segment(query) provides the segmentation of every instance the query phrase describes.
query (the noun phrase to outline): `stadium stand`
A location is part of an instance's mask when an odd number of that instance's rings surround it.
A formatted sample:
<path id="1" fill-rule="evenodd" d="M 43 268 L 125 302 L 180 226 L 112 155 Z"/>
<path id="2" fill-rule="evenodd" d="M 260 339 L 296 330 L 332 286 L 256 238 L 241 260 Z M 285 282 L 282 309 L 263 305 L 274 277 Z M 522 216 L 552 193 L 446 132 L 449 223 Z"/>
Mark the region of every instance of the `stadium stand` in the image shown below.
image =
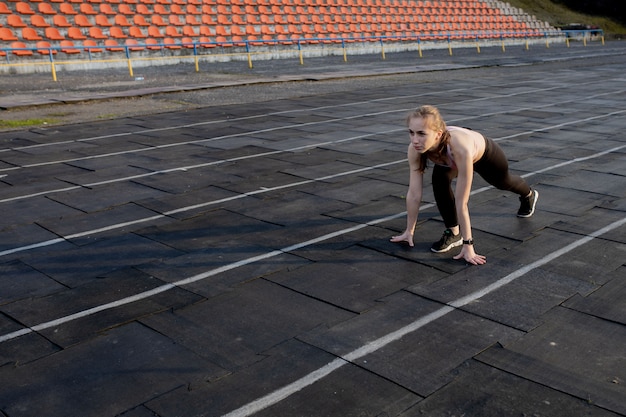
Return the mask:
<path id="1" fill-rule="evenodd" d="M 48 42 L 50 47 L 58 47 L 62 52 L 75 54 L 85 50 L 79 46 L 100 47 L 104 50 L 114 51 L 126 45 L 132 46 L 134 50 L 145 50 L 137 45 L 149 44 L 149 50 L 156 49 L 154 40 L 161 40 L 170 50 L 179 45 L 182 37 L 186 44 L 196 42 L 210 43 L 221 42 L 229 45 L 242 45 L 243 40 L 259 45 L 265 42 L 280 42 L 288 44 L 304 39 L 311 43 L 330 43 L 339 41 L 372 40 L 383 36 L 393 40 L 415 40 L 419 36 L 423 39 L 435 36 L 467 37 L 471 34 L 485 38 L 525 36 L 553 28 L 518 9 L 497 0 L 334 0 L 330 1 L 308 0 L 91 0 L 73 0 L 19 1 L 0 1 L 0 49 L 13 47 L 30 48 L 37 51 L 43 48 L 41 42 Z M 32 55 L 20 50 L 15 55 L 23 56 Z M 128 39 L 122 46 L 116 42 L 120 39 Z"/>

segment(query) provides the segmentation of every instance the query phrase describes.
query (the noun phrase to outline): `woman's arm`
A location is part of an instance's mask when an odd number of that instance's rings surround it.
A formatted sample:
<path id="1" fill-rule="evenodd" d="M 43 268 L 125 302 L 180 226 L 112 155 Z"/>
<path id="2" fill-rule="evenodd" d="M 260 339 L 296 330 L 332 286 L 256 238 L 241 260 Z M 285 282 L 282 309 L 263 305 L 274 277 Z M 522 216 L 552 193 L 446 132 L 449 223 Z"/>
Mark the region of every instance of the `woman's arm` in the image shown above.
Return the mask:
<path id="1" fill-rule="evenodd" d="M 423 184 L 423 172 L 418 171 L 418 164 L 419 154 L 410 144 L 407 153 L 410 172 L 409 185 L 406 197 L 406 205 L 407 211 L 406 228 L 402 235 L 395 236 L 391 238 L 391 242 L 399 242 L 406 241 L 412 248 L 414 245 L 413 236 L 418 217 L 420 204 L 421 204 Z"/>
<path id="2" fill-rule="evenodd" d="M 468 241 L 473 239 L 468 203 L 470 195 L 473 178 L 473 158 L 472 149 L 473 143 L 470 137 L 458 135 L 454 135 L 451 139 L 450 147 L 454 157 L 458 172 L 456 183 L 455 198 L 457 217 L 459 222 L 460 232 L 463 240 Z M 473 244 L 464 244 L 460 254 L 454 257 L 456 259 L 464 259 L 468 262 L 476 265 L 486 263 L 486 257 L 476 254 L 474 250 Z"/>

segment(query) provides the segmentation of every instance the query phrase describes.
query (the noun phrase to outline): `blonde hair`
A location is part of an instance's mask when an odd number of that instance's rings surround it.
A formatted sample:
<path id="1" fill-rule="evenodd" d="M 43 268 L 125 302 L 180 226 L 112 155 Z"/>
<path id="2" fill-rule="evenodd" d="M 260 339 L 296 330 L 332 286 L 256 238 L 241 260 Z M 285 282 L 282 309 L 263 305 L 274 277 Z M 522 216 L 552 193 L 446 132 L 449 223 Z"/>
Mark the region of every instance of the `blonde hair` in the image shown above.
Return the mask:
<path id="1" fill-rule="evenodd" d="M 418 172 L 424 172 L 427 166 L 428 154 L 432 153 L 440 155 L 444 155 L 447 151 L 447 147 L 450 137 L 446 124 L 437 108 L 431 105 L 424 105 L 408 113 L 406 120 L 407 126 L 413 118 L 421 118 L 425 120 L 430 129 L 443 132 L 439 145 L 435 150 L 423 153 L 420 156 L 418 168 Z"/>

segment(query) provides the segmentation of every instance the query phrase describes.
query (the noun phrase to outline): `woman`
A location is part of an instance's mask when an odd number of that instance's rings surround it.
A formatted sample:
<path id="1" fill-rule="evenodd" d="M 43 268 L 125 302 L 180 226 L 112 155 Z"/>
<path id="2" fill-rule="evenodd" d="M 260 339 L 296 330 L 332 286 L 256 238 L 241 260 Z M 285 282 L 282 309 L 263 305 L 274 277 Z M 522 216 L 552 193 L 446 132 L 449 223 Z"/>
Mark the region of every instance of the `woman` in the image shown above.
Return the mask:
<path id="1" fill-rule="evenodd" d="M 413 247 L 413 236 L 422 197 L 423 176 L 428 160 L 434 163 L 432 181 L 435 199 L 446 228 L 441 239 L 430 247 L 433 252 L 446 252 L 454 247 L 462 245 L 462 251 L 453 259 L 463 259 L 472 264 L 477 265 L 486 263 L 486 257 L 478 254 L 474 250 L 468 204 L 474 171 L 496 188 L 513 192 L 519 195 L 521 205 L 518 211 L 518 217 L 529 217 L 533 214 L 538 197 L 537 191 L 531 189 L 522 178 L 509 172 L 507 159 L 502 150 L 495 142 L 472 130 L 453 126 L 447 127 L 436 107 L 430 106 L 422 106 L 407 116 L 407 122 L 411 142 L 408 148 L 408 158 L 410 169 L 409 187 L 406 198 L 407 214 L 407 228 L 402 234 L 391 238 L 391 242 L 406 242 Z M 454 194 L 451 183 L 456 177 L 456 186 Z"/>

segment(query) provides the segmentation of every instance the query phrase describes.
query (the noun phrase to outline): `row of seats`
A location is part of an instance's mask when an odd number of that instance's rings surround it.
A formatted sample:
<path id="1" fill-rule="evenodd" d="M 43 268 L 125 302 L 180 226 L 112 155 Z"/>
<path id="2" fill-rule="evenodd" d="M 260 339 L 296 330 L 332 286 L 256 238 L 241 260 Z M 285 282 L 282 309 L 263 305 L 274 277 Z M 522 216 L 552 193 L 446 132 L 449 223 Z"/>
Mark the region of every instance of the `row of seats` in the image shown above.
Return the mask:
<path id="1" fill-rule="evenodd" d="M 324 42 L 320 38 L 332 40 L 338 38 L 411 37 L 437 32 L 458 34 L 470 31 L 493 31 L 514 31 L 526 33 L 530 30 L 527 25 L 510 16 L 503 16 L 498 9 L 490 8 L 483 1 L 405 0 L 336 0 L 332 1 L 308 0 L 228 0 L 90 0 L 78 2 L 69 0 L 57 1 L 9 1 L 0 3 L 0 26 L 0 46 L 7 48 L 7 42 L 20 42 L 10 46 L 44 50 L 46 42 L 53 47 L 60 46 L 65 53 L 78 53 L 85 47 L 92 52 L 98 49 L 114 51 L 119 42 L 126 45 L 165 43 L 178 48 L 187 47 L 194 42 L 227 44 L 247 40 L 252 42 L 269 41 L 291 42 L 298 38 L 307 39 L 311 42 Z M 33 51 L 20 51 L 23 55 Z"/>

